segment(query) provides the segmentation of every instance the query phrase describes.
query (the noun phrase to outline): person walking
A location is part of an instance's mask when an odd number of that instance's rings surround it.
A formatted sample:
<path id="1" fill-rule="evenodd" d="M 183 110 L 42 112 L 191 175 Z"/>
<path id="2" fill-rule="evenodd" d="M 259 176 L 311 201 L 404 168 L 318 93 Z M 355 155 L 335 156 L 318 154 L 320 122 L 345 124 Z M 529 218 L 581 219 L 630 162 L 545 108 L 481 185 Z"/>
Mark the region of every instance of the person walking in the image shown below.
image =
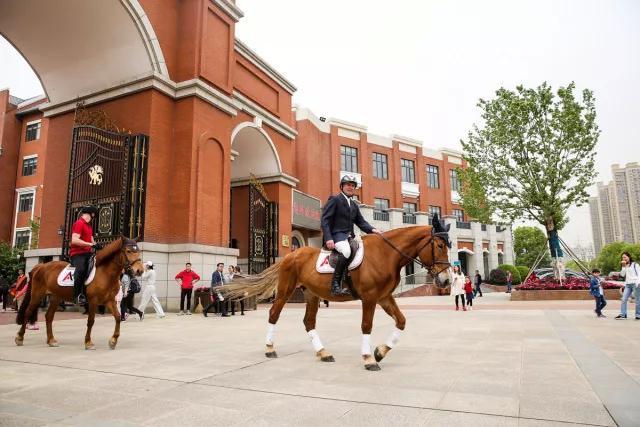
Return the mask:
<path id="1" fill-rule="evenodd" d="M 4 275 L 0 274 L 0 297 L 2 300 L 2 312 L 6 312 L 7 303 L 8 303 L 10 285 L 8 280 Z"/>
<path id="2" fill-rule="evenodd" d="M 142 321 L 144 316 L 143 312 L 134 307 L 133 303 L 136 287 L 140 286 L 136 279 L 132 277 L 126 272 L 123 272 L 121 279 L 121 284 L 123 295 L 120 305 L 121 315 L 121 321 L 126 321 L 127 317 L 127 314 L 131 314 L 135 313 L 139 315 L 139 320 Z"/>
<path id="3" fill-rule="evenodd" d="M 191 315 L 191 298 L 194 286 L 200 279 L 200 276 L 191 269 L 191 263 L 187 262 L 185 265 L 185 269 L 177 274 L 175 278 L 177 282 L 181 287 L 180 307 L 179 316 L 186 314 Z M 185 298 L 186 300 L 186 313 L 184 312 L 185 304 Z"/>
<path id="4" fill-rule="evenodd" d="M 459 265 L 454 265 L 453 269 L 450 295 L 454 296 L 456 308 L 456 311 L 459 311 L 459 297 L 462 304 L 463 311 L 466 311 L 465 300 L 464 282 L 465 280 L 464 276 L 461 272 Z"/>
<path id="5" fill-rule="evenodd" d="M 227 305 L 222 293 L 218 291 L 217 292 L 215 288 L 225 285 L 224 263 L 217 263 L 217 269 L 212 273 L 211 288 L 211 294 L 212 298 L 210 303 L 204 310 L 203 315 L 207 318 L 208 313 L 212 307 L 217 307 L 217 312 L 221 314 L 222 317 L 229 317 L 227 310 Z"/>
<path id="6" fill-rule="evenodd" d="M 592 276 L 590 279 L 590 293 L 594 296 L 595 302 L 595 312 L 598 318 L 602 318 L 607 317 L 602 313 L 602 309 L 607 305 L 604 295 L 604 291 L 602 286 L 602 282 L 600 278 L 600 270 L 596 268 L 592 270 Z"/>
<path id="7" fill-rule="evenodd" d="M 621 256 L 621 266 L 622 264 L 621 275 L 625 281 L 625 285 L 621 305 L 620 314 L 614 319 L 627 319 L 627 308 L 628 300 L 633 292 L 635 299 L 635 319 L 640 321 L 640 266 L 634 261 L 629 252 L 624 251 Z"/>
<path id="8" fill-rule="evenodd" d="M 507 280 L 506 278 L 507 284 L 507 288 L 506 293 L 511 293 L 512 291 L 512 274 L 509 270 L 509 272 L 507 272 Z"/>
<path id="9" fill-rule="evenodd" d="M 466 299 L 466 303 L 467 307 L 469 310 L 473 310 L 473 301 L 474 297 L 473 290 L 473 286 L 471 280 L 469 276 L 465 276 L 464 291 L 465 291 Z"/>
<path id="10" fill-rule="evenodd" d="M 144 314 L 147 304 L 151 301 L 156 312 L 156 318 L 164 318 L 165 314 L 157 296 L 156 289 L 156 274 L 153 263 L 152 261 L 145 261 L 145 270 L 141 277 L 141 279 L 145 285 L 138 310 L 140 310 Z"/>
<path id="11" fill-rule="evenodd" d="M 474 279 L 475 284 L 474 297 L 478 295 L 478 293 L 481 298 L 483 296 L 481 291 L 482 277 L 479 272 L 480 271 L 476 269 Z"/>

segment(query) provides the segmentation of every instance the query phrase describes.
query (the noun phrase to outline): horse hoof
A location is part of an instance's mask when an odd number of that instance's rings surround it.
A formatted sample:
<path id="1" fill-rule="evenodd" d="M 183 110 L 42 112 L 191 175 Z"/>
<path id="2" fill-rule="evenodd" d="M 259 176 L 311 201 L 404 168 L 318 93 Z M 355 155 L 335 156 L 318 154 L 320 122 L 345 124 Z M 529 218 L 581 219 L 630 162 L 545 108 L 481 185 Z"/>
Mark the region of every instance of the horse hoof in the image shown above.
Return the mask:
<path id="1" fill-rule="evenodd" d="M 265 355 L 267 358 L 276 358 L 278 357 L 276 352 L 274 351 L 272 352 L 266 352 Z"/>
<path id="2" fill-rule="evenodd" d="M 85 350 L 95 350 L 96 348 L 94 344 L 85 344 Z"/>
<path id="3" fill-rule="evenodd" d="M 325 356 L 320 359 L 323 362 L 335 362 L 335 360 L 333 356 L 331 355 L 327 356 Z"/>
<path id="4" fill-rule="evenodd" d="M 15 339 L 15 344 L 18 346 L 23 346 L 23 339 L 19 339 L 17 336 Z"/>
<path id="5" fill-rule="evenodd" d="M 376 362 L 380 362 L 386 355 L 379 350 L 377 346 L 374 351 L 374 357 L 376 361 Z"/>
<path id="6" fill-rule="evenodd" d="M 380 366 L 376 363 L 372 363 L 374 364 L 367 364 L 365 365 L 365 369 L 369 371 L 379 371 L 381 370 Z"/>
<path id="7" fill-rule="evenodd" d="M 114 350 L 116 347 L 117 342 L 114 342 L 110 340 L 109 343 L 109 348 L 112 350 Z"/>
<path id="8" fill-rule="evenodd" d="M 50 341 L 52 342 L 48 342 L 48 346 L 51 347 L 59 347 L 59 345 L 57 341 Z"/>

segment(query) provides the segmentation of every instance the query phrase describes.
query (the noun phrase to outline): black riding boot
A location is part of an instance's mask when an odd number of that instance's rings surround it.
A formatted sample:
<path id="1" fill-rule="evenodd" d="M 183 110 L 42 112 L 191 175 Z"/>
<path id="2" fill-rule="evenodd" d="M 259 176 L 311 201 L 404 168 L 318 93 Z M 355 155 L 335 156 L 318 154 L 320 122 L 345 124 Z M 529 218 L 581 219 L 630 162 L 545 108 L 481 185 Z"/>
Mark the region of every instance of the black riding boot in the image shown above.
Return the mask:
<path id="1" fill-rule="evenodd" d="M 332 280 L 331 285 L 331 294 L 338 296 L 346 295 L 350 295 L 350 291 L 342 288 L 342 279 L 346 269 L 348 265 L 348 259 L 339 253 L 338 256 L 335 269 Z"/>

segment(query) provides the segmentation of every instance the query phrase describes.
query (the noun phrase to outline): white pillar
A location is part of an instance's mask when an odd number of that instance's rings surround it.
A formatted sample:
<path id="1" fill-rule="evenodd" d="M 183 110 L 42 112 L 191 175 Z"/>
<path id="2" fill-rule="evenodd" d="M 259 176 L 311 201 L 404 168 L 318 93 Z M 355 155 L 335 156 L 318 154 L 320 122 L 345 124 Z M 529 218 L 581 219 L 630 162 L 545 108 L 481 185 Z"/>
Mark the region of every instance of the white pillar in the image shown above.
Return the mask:
<path id="1" fill-rule="evenodd" d="M 459 260 L 458 255 L 458 243 L 457 236 L 458 232 L 457 227 L 457 217 L 450 215 L 444 215 L 442 218 L 444 221 L 445 226 L 450 224 L 449 236 L 452 246 L 449 252 L 449 258 L 452 263 Z"/>
<path id="2" fill-rule="evenodd" d="M 406 226 L 403 222 L 402 218 L 403 216 L 404 210 L 400 208 L 391 208 L 388 210 L 389 214 L 389 220 L 391 229 L 399 228 L 402 227 Z"/>
<path id="3" fill-rule="evenodd" d="M 487 232 L 489 236 L 489 269 L 490 271 L 498 267 L 498 251 L 496 231 L 496 224 L 487 224 Z"/>
<path id="4" fill-rule="evenodd" d="M 473 239 L 473 249 L 474 254 L 471 259 L 469 263 L 469 275 L 473 276 L 476 270 L 483 271 L 483 255 L 482 236 L 481 223 L 473 221 L 471 223 L 471 228 Z"/>

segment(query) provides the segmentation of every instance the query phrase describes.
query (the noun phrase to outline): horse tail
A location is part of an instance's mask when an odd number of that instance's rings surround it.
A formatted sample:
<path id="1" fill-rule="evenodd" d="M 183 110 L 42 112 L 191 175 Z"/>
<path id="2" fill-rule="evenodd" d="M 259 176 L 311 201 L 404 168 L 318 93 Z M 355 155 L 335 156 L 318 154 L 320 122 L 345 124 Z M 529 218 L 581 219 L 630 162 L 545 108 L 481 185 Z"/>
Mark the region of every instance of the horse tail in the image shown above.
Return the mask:
<path id="1" fill-rule="evenodd" d="M 16 317 L 16 324 L 20 325 L 24 324 L 26 311 L 31 301 L 31 297 L 33 286 L 33 273 L 37 270 L 38 266 L 37 266 L 28 273 L 28 277 L 27 282 L 24 286 L 28 286 L 28 287 L 22 302 L 19 307 Z M 35 310 L 35 314 L 36 320 L 31 320 L 34 318 L 34 314 L 30 315 L 29 322 L 34 323 L 37 319 L 37 310 Z"/>
<path id="2" fill-rule="evenodd" d="M 233 282 L 215 289 L 221 290 L 226 298 L 233 299 L 242 299 L 256 296 L 259 301 L 268 299 L 272 297 L 278 284 L 279 273 L 281 265 L 281 260 L 258 274 L 240 278 L 234 278 Z"/>

